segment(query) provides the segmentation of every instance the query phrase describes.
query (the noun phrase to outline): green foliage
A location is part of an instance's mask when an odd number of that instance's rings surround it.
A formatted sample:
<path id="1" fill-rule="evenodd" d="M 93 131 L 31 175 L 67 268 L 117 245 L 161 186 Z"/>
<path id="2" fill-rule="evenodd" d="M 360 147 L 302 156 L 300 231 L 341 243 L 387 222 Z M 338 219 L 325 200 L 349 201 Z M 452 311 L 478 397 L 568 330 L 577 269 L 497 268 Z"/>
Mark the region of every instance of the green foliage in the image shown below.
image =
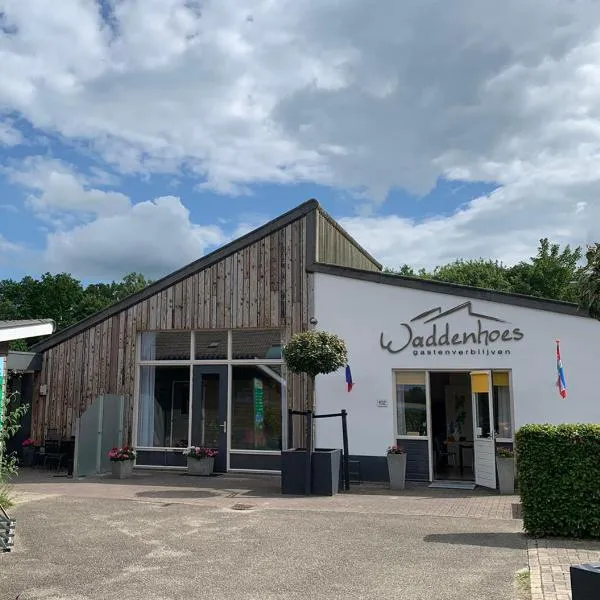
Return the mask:
<path id="1" fill-rule="evenodd" d="M 14 393 L 7 396 L 5 403 L 2 426 L 0 429 L 0 504 L 5 508 L 9 507 L 12 503 L 10 497 L 9 482 L 18 472 L 18 462 L 17 457 L 14 453 L 10 454 L 7 453 L 7 442 L 19 429 L 21 425 L 21 421 L 28 409 L 28 405 L 20 405 L 13 408 L 10 405 L 18 400 L 18 394 Z"/>
<path id="2" fill-rule="evenodd" d="M 65 273 L 53 275 L 47 272 L 40 278 L 25 277 L 20 281 L 0 280 L 0 320 L 51 318 L 57 323 L 57 330 L 63 329 L 111 305 L 144 288 L 150 283 L 140 273 L 127 274 L 121 282 L 90 284 L 85 288 L 80 281 Z M 27 350 L 27 343 L 21 340 L 11 344 L 11 350 Z M 30 345 L 38 340 L 29 340 Z"/>
<path id="3" fill-rule="evenodd" d="M 348 360 L 347 348 L 344 341 L 336 335 L 322 331 L 311 330 L 296 334 L 283 349 L 283 357 L 288 368 L 295 373 L 307 373 L 313 380 L 317 375 L 331 373 L 345 366 Z"/>
<path id="4" fill-rule="evenodd" d="M 582 270 L 579 281 L 580 299 L 580 305 L 588 311 L 593 318 L 600 319 L 600 243 L 596 243 L 588 246 L 586 254 L 587 264 Z"/>
<path id="5" fill-rule="evenodd" d="M 516 448 L 519 483 L 525 531 L 534 536 L 559 536 L 580 538 L 589 537 L 600 537 L 600 424 L 571 424 L 567 425 L 526 425 L 516 432 Z"/>
<path id="6" fill-rule="evenodd" d="M 422 269 L 417 272 L 407 264 L 395 270 L 387 268 L 386 272 L 405 276 L 409 276 L 499 291 L 572 302 L 579 301 L 579 289 L 578 284 L 582 270 L 579 264 L 582 257 L 582 251 L 579 247 L 572 249 L 568 245 L 562 250 L 558 244 L 551 244 L 547 238 L 542 238 L 539 244 L 536 256 L 512 266 L 506 266 L 497 261 L 484 259 L 472 260 L 457 260 L 449 264 L 437 267 L 430 272 Z M 596 280 L 600 271 L 600 249 L 596 248 Z M 598 311 L 600 316 L 600 296 L 597 292 Z"/>

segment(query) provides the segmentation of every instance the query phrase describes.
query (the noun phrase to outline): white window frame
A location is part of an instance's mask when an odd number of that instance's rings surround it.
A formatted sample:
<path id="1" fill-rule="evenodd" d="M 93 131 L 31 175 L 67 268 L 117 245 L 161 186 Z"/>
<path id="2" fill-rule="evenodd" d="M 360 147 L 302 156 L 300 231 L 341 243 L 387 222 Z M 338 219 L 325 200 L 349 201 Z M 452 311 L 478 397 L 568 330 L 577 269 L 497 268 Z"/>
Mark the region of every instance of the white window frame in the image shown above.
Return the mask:
<path id="1" fill-rule="evenodd" d="M 394 429 L 395 440 L 429 440 L 430 435 L 431 419 L 430 400 L 429 377 L 427 370 L 419 369 L 392 369 L 393 401 Z M 396 379 L 396 373 L 422 373 L 425 375 L 424 380 L 426 399 L 425 409 L 426 411 L 427 435 L 423 436 L 400 435 L 398 432 L 398 411 L 397 402 Z"/>

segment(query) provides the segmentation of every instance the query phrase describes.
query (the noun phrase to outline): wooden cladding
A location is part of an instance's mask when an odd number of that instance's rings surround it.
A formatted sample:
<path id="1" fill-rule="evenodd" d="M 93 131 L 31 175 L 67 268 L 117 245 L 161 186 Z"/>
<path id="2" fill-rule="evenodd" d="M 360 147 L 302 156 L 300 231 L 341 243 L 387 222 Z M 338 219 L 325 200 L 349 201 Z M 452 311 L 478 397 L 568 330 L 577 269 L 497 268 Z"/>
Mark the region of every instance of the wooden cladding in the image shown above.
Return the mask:
<path id="1" fill-rule="evenodd" d="M 306 245 L 311 233 L 307 229 L 308 218 L 304 216 L 196 273 L 46 350 L 41 373 L 36 376 L 35 391 L 43 384 L 47 384 L 47 395 L 34 394 L 32 413 L 32 437 L 43 439 L 47 428 L 57 428 L 62 437 L 74 435 L 76 420 L 99 394 L 116 394 L 125 396 L 125 427 L 128 441 L 132 439 L 137 333 L 147 330 L 189 330 L 257 328 L 277 328 L 282 330 L 285 339 L 306 328 L 313 309 L 313 277 L 306 269 Z M 288 403 L 290 407 L 301 409 L 312 395 L 305 378 L 290 374 L 288 382 Z"/>
<path id="2" fill-rule="evenodd" d="M 381 271 L 381 265 L 364 250 L 332 219 L 321 211 L 317 211 L 317 243 L 316 262 L 332 265 L 372 271 Z"/>

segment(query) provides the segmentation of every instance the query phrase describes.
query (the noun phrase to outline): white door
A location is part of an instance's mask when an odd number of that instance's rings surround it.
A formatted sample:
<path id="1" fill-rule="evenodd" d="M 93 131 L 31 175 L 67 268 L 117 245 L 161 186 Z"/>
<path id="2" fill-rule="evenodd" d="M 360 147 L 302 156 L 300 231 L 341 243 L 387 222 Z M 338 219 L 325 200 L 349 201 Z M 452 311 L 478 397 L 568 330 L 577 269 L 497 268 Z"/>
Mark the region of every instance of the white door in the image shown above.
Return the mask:
<path id="1" fill-rule="evenodd" d="M 470 373 L 471 382 L 473 413 L 474 459 L 475 483 L 481 486 L 496 489 L 496 476 L 495 443 L 492 380 L 491 371 L 475 371 Z"/>

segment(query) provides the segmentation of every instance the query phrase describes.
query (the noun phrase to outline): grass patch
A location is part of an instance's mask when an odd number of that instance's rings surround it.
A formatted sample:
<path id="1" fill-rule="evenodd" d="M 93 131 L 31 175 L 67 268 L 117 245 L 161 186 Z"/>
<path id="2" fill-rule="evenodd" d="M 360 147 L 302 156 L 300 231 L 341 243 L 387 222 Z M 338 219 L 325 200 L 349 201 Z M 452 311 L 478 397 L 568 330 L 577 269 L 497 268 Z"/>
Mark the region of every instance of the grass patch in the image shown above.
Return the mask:
<path id="1" fill-rule="evenodd" d="M 531 600 L 531 581 L 530 572 L 529 568 L 525 568 L 517 572 L 516 576 L 516 580 L 517 596 L 518 600 Z"/>
<path id="2" fill-rule="evenodd" d="M 0 505 L 5 509 L 12 507 L 14 504 L 9 488 L 6 484 L 0 484 Z"/>

